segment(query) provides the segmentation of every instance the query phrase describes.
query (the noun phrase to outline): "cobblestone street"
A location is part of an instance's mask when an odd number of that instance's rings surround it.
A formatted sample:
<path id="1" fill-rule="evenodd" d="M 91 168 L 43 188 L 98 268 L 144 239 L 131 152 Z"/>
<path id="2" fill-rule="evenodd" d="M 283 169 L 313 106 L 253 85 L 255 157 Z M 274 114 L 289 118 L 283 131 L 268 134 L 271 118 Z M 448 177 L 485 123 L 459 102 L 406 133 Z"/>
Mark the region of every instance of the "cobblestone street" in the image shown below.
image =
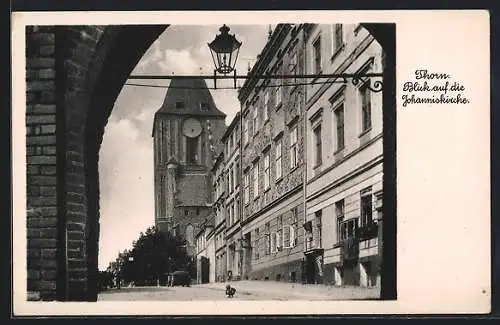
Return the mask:
<path id="1" fill-rule="evenodd" d="M 335 300 L 360 299 L 378 299 L 380 291 L 378 287 L 370 288 L 348 287 L 339 288 L 330 286 L 314 285 L 307 285 L 283 283 L 254 281 L 239 281 L 241 282 L 231 284 L 237 289 L 235 296 L 231 299 L 238 300 Z M 211 283 L 209 284 L 193 285 L 189 287 L 138 287 L 115 289 L 110 289 L 99 294 L 99 301 L 138 301 L 142 300 L 161 301 L 173 301 L 224 300 L 228 299 L 224 294 L 225 283 Z"/>

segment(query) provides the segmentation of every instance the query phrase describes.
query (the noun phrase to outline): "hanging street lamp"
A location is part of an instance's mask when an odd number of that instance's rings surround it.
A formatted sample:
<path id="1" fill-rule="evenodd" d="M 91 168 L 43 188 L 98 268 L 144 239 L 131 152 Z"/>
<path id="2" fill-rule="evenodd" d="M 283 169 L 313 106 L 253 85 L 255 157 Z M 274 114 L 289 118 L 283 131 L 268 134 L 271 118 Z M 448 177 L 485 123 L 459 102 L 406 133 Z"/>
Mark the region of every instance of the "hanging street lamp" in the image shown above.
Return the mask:
<path id="1" fill-rule="evenodd" d="M 220 32 L 211 43 L 207 43 L 210 50 L 215 67 L 214 74 L 214 88 L 216 88 L 216 81 L 217 73 L 223 74 L 224 76 L 234 71 L 234 77 L 235 89 L 236 87 L 236 71 L 235 66 L 242 43 L 236 39 L 235 35 L 228 34 L 230 29 L 224 24 L 219 30 Z"/>
<path id="2" fill-rule="evenodd" d="M 291 79 L 295 80 L 300 79 L 304 80 L 303 85 L 308 84 L 332 84 L 334 83 L 347 84 L 349 79 L 354 86 L 358 86 L 366 83 L 368 89 L 373 92 L 381 92 L 383 89 L 383 81 L 379 80 L 384 76 L 381 72 L 334 73 L 326 74 L 317 73 L 311 74 L 295 74 L 287 73 L 283 74 L 257 73 L 253 73 L 250 75 L 237 75 L 235 67 L 239 52 L 242 42 L 238 41 L 234 34 L 229 34 L 230 28 L 225 24 L 219 28 L 220 33 L 216 35 L 214 40 L 207 44 L 210 50 L 215 68 L 213 78 L 214 82 L 214 89 L 218 89 L 216 83 L 217 79 L 234 79 L 234 89 L 237 89 L 237 79 L 255 79 L 259 80 L 280 79 Z M 153 80 L 162 79 L 211 79 L 212 77 L 207 75 L 182 75 L 178 76 L 160 75 L 132 75 L 127 79 L 149 79 Z M 128 84 L 136 86 L 149 86 L 145 85 Z M 326 79 L 324 82 L 318 79 Z M 233 75 L 227 75 L 233 72 Z M 372 83 L 372 78 L 375 78 Z"/>

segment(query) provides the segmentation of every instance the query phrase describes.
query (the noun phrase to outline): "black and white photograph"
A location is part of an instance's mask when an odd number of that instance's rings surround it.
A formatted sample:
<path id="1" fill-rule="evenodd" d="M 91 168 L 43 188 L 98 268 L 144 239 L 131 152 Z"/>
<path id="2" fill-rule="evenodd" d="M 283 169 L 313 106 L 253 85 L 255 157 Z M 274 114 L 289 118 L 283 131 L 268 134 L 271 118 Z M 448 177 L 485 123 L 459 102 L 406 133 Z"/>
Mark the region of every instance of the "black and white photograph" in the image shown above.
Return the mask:
<path id="1" fill-rule="evenodd" d="M 283 19 L 243 24 L 231 19 L 169 23 L 77 24 L 73 22 L 26 24 L 23 31 L 25 60 L 25 228 L 25 301 L 31 303 L 70 302 L 163 302 L 164 307 L 173 302 L 265 302 L 398 301 L 401 276 L 396 257 L 403 234 L 396 226 L 400 217 L 409 218 L 400 207 L 401 202 L 408 204 L 407 195 L 399 201 L 400 170 L 408 171 L 401 178 L 405 182 L 409 174 L 405 161 L 421 162 L 397 144 L 401 98 L 406 111 L 428 105 L 467 105 L 471 99 L 460 85 L 452 85 L 464 93 L 421 99 L 416 91 L 424 79 L 429 91 L 444 90 L 429 83 L 452 76 L 420 66 L 414 68 L 417 81 L 400 89 L 401 80 L 415 78 L 397 69 L 398 21 L 337 19 L 325 21 Z M 403 243 L 406 254 L 413 252 Z"/>

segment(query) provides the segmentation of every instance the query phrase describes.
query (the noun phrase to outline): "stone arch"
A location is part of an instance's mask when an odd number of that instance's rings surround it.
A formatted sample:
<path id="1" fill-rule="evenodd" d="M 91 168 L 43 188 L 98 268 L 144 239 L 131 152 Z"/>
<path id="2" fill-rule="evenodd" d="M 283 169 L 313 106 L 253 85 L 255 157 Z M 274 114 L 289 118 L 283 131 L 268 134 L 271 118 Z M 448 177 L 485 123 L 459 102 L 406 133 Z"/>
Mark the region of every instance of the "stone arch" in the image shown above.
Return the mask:
<path id="1" fill-rule="evenodd" d="M 88 26 L 62 29 L 64 48 L 69 49 L 64 58 L 64 69 L 66 77 L 64 81 L 64 98 L 62 103 L 64 108 L 64 131 L 61 148 L 65 151 L 64 171 L 66 188 L 63 209 L 65 210 L 67 239 L 65 247 L 68 258 L 65 268 L 65 274 L 67 286 L 64 298 L 70 300 L 81 300 L 96 301 L 97 293 L 99 222 L 99 193 L 98 162 L 100 146 L 102 142 L 105 126 L 113 108 L 114 103 L 129 75 L 149 47 L 168 26 L 164 25 L 125 25 L 121 26 Z"/>

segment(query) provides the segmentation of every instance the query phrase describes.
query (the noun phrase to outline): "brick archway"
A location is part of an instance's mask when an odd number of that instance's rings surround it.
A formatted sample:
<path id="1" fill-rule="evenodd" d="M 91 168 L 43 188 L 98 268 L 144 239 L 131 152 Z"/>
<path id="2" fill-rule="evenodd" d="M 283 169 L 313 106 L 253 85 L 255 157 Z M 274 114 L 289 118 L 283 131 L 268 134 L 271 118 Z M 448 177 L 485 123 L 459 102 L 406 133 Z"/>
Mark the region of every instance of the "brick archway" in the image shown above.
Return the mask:
<path id="1" fill-rule="evenodd" d="M 148 48 L 169 25 L 121 25 L 117 26 L 60 26 L 30 27 L 26 30 L 27 86 L 27 157 L 28 291 L 39 292 L 43 300 L 95 301 L 97 297 L 97 262 L 99 231 L 99 196 L 98 165 L 99 151 L 105 127 L 116 99 L 130 73 Z M 366 24 L 365 27 L 387 51 L 384 72 L 384 88 L 392 89 L 384 97 L 384 107 L 395 107 L 393 88 L 395 84 L 394 53 L 394 30 L 384 30 L 388 25 Z M 392 263 L 395 241 L 383 238 L 390 250 L 384 249 L 384 263 Z M 395 127 L 394 114 L 385 114 L 383 122 Z M 391 203 L 396 192 L 383 191 Z M 384 172 L 392 174 L 393 164 L 388 163 Z M 391 179 L 383 187 L 390 190 L 394 186 Z M 385 222 L 395 228 L 395 221 L 385 217 Z M 390 140 L 395 144 L 394 135 L 388 135 Z"/>
<path id="2" fill-rule="evenodd" d="M 27 122 L 28 206 L 28 291 L 39 292 L 43 300 L 95 301 L 97 297 L 96 278 L 98 270 L 97 258 L 99 233 L 99 200 L 98 157 L 105 126 L 117 97 L 130 73 L 150 46 L 168 26 L 164 25 L 122 25 L 118 26 L 58 26 L 28 27 L 26 31 L 27 85 Z"/>

